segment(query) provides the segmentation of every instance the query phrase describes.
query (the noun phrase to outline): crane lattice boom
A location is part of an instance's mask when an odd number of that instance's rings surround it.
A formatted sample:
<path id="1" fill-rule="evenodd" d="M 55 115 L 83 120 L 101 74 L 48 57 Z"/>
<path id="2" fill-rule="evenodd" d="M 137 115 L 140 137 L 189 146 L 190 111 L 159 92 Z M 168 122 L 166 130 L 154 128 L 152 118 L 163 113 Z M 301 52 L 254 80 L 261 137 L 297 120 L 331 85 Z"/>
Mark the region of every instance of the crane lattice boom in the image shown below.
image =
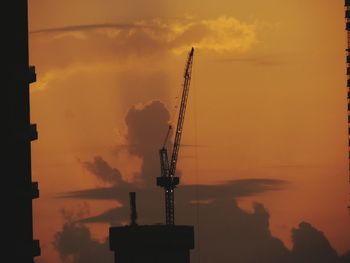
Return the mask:
<path id="1" fill-rule="evenodd" d="M 179 177 L 175 176 L 177 162 L 183 129 L 185 115 L 187 102 L 189 91 L 192 72 L 193 57 L 194 51 L 193 47 L 189 53 L 185 69 L 183 87 L 181 103 L 175 135 L 173 150 L 170 162 L 169 162 L 166 144 L 168 138 L 172 127 L 170 126 L 164 143 L 162 147 L 159 152 L 160 156 L 161 172 L 161 176 L 157 178 L 157 185 L 165 189 L 165 203 L 166 225 L 175 225 L 174 204 L 174 191 L 175 187 L 179 184 Z"/>

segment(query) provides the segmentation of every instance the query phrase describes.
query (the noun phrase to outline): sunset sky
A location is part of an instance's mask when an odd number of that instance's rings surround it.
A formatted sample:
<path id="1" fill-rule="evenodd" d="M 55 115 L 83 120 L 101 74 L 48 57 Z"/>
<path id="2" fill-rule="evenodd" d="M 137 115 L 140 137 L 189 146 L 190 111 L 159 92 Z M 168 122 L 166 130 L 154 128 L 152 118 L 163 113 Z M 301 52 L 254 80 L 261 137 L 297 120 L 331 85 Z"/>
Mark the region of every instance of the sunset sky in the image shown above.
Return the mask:
<path id="1" fill-rule="evenodd" d="M 240 213 L 257 213 L 255 202 L 261 203 L 269 215 L 269 228 L 273 236 L 281 240 L 289 250 L 293 247 L 291 231 L 306 221 L 325 235 L 340 256 L 350 250 L 350 216 L 347 209 L 349 202 L 347 128 L 346 71 L 345 57 L 346 39 L 343 1 L 318 0 L 266 1 L 198 0 L 135 0 L 131 1 L 111 0 L 29 0 L 29 37 L 30 63 L 36 66 L 37 82 L 31 86 L 31 120 L 38 124 L 39 140 L 32 144 L 32 162 L 33 180 L 39 181 L 40 197 L 34 201 L 34 236 L 41 241 L 42 256 L 37 258 L 38 263 L 60 263 L 71 260 L 57 245 L 57 238 L 64 225 L 74 219 L 92 218 L 109 211 L 127 211 L 128 206 L 118 194 L 129 189 L 156 195 L 152 206 L 160 216 L 149 222 L 145 212 L 144 223 L 161 223 L 163 205 L 162 190 L 152 186 L 152 180 L 159 176 L 158 155 L 168 122 L 176 119 L 176 110 L 187 54 L 191 47 L 195 47 L 193 73 L 178 168 L 184 190 L 179 189 L 178 196 L 192 196 L 188 202 L 198 199 L 209 205 L 217 197 L 197 190 L 212 185 L 215 193 L 232 186 L 232 196 L 226 197 L 238 205 Z M 104 243 L 110 223 L 126 223 L 129 216 L 127 212 L 116 219 L 84 224 L 92 233 L 92 239 Z M 112 198 L 100 198 L 90 194 L 94 190 L 115 189 L 117 194 Z M 178 222 L 192 224 L 181 219 L 183 214 L 177 213 Z M 206 222 L 200 215 L 196 222 Z M 189 185 L 202 185 L 198 189 Z M 144 129 L 152 134 L 142 134 Z M 236 184 L 246 187 L 243 191 Z M 85 198 L 81 197 L 89 190 Z"/>

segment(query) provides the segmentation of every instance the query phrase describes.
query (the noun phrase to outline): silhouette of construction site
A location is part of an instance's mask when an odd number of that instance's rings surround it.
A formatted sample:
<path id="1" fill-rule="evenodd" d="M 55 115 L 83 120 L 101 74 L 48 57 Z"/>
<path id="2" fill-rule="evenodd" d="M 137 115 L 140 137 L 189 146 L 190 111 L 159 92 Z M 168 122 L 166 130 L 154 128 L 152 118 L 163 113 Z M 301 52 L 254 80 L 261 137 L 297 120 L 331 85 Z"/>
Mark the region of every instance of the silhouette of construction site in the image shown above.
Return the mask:
<path id="1" fill-rule="evenodd" d="M 172 148 L 171 159 L 169 159 L 167 144 L 173 127 L 170 125 L 163 144 L 159 151 L 161 175 L 156 180 L 157 185 L 164 188 L 165 198 L 165 225 L 144 225 L 140 226 L 137 224 L 136 193 L 131 191 L 130 196 L 130 206 L 131 210 L 130 217 L 130 225 L 119 227 L 111 227 L 109 233 L 110 249 L 115 252 L 115 263 L 135 263 L 139 262 L 160 263 L 190 263 L 190 249 L 194 249 L 194 230 L 193 226 L 189 226 L 175 225 L 175 203 L 174 192 L 176 187 L 180 181 L 176 174 L 176 168 L 183 130 L 187 101 L 189 93 L 193 61 L 194 49 L 193 47 L 189 53 L 185 69 L 181 103 L 175 133 L 174 143 Z"/>
<path id="2" fill-rule="evenodd" d="M 194 230 L 192 226 L 164 225 L 138 225 L 136 208 L 135 193 L 130 193 L 131 207 L 131 216 L 130 225 L 119 227 L 111 227 L 109 235 L 110 249 L 115 252 L 115 263 L 129 263 L 146 262 L 159 263 L 163 262 L 172 263 L 190 263 L 190 249 L 194 249 Z"/>

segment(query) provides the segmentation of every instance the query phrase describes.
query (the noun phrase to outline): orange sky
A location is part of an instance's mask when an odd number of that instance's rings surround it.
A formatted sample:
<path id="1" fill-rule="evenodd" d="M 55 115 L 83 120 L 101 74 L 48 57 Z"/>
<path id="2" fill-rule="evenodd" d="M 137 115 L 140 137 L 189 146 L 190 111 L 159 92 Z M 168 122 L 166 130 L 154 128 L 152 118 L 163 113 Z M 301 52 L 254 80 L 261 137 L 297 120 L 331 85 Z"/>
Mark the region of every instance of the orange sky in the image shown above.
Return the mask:
<path id="1" fill-rule="evenodd" d="M 33 176 L 40 184 L 41 198 L 34 201 L 35 237 L 41 239 L 42 253 L 41 262 L 60 262 L 51 245 L 54 233 L 61 228 L 63 221 L 60 209 L 75 209 L 87 202 L 92 215 L 114 206 L 114 202 L 100 201 L 64 200 L 54 198 L 58 193 L 95 187 L 102 185 L 82 167 L 80 160 L 89 160 L 99 154 L 122 171 L 124 177 L 131 181 L 140 169 L 141 160 L 122 150 L 116 157 L 115 146 L 125 144 L 126 127 L 124 118 L 129 108 L 136 104 L 141 105 L 153 100 L 162 100 L 172 114 L 176 95 L 180 89 L 187 50 L 194 44 L 196 50 L 191 90 L 183 140 L 184 144 L 198 144 L 196 157 L 194 148 L 183 148 L 180 154 L 179 167 L 182 173 L 182 182 L 186 184 L 198 183 L 213 184 L 228 180 L 247 178 L 268 178 L 288 180 L 289 184 L 285 190 L 266 193 L 240 200 L 241 206 L 248 210 L 252 201 L 261 201 L 270 212 L 272 233 L 290 246 L 290 229 L 305 219 L 324 232 L 337 251 L 342 253 L 350 249 L 350 218 L 345 208 L 348 204 L 347 163 L 347 148 L 345 50 L 346 41 L 343 1 L 313 0 L 278 1 L 274 0 L 233 1 L 229 0 L 203 1 L 196 0 L 188 1 L 153 0 L 149 1 L 81 0 L 72 1 L 30 0 L 29 4 L 30 36 L 30 62 L 37 67 L 38 82 L 31 87 L 31 121 L 38 123 L 39 140 L 32 144 Z M 107 225 L 93 226 L 93 233 L 100 238 L 107 234 Z M 114 25 L 88 29 L 78 25 Z"/>

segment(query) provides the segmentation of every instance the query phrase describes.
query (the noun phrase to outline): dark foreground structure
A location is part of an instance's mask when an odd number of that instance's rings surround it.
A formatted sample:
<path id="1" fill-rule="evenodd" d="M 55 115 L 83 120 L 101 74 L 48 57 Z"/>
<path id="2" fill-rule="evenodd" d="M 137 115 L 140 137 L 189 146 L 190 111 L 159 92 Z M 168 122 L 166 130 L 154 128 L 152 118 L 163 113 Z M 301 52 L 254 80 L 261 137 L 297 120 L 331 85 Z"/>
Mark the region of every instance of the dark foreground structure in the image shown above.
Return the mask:
<path id="1" fill-rule="evenodd" d="M 114 227 L 110 228 L 110 249 L 115 252 L 115 263 L 190 263 L 190 249 L 194 249 L 194 230 L 192 226 L 168 225 L 146 225 L 142 226 L 136 226 Z"/>
<path id="2" fill-rule="evenodd" d="M 346 60 L 347 64 L 347 91 L 348 111 L 348 139 L 349 153 L 348 157 L 350 161 L 350 0 L 345 0 L 345 17 L 346 21 L 347 41 L 347 50 L 346 48 L 347 56 Z M 349 183 L 350 181 L 350 163 L 349 165 Z M 349 210 L 350 212 L 350 206 L 348 206 Z"/>
<path id="3" fill-rule="evenodd" d="M 130 226 L 114 227 L 109 228 L 109 235 L 110 249 L 115 252 L 115 263 L 190 263 L 190 249 L 194 249 L 194 230 L 193 226 L 169 225 L 148 225 L 138 226 L 137 223 L 136 200 L 136 192 L 130 192 L 130 203 L 131 213 Z"/>
<path id="4" fill-rule="evenodd" d="M 33 257 L 40 255 L 39 240 L 33 240 L 32 199 L 39 197 L 38 183 L 32 182 L 31 173 L 31 141 L 37 139 L 36 124 L 30 124 L 29 84 L 36 81 L 35 67 L 29 66 L 28 45 L 28 14 L 27 0 L 14 0 L 1 2 L 2 18 L 2 38 L 1 61 L 2 67 L 1 74 L 1 110 L 2 114 L 1 123 L 2 132 L 1 155 L 1 173 L 2 221 L 2 232 L 1 257 L 9 262 L 24 263 L 33 263 Z"/>

